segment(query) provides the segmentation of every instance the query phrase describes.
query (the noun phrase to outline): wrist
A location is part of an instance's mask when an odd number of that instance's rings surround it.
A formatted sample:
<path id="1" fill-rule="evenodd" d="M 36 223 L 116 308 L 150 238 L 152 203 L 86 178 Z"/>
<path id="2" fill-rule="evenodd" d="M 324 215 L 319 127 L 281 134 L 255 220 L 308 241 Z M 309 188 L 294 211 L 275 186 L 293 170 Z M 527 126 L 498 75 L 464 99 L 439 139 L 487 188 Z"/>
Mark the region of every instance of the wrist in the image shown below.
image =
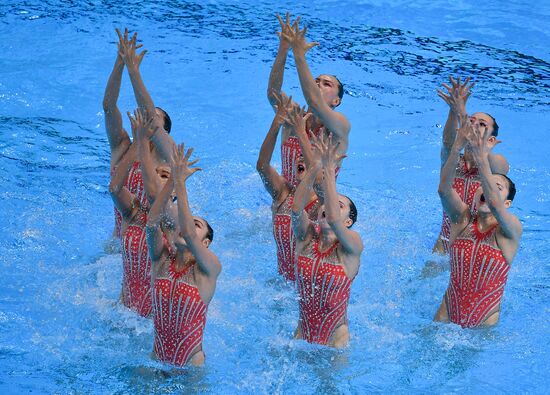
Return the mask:
<path id="1" fill-rule="evenodd" d="M 292 46 L 292 48 L 295 58 L 297 57 L 301 58 L 305 58 L 305 50 L 301 48 Z"/>

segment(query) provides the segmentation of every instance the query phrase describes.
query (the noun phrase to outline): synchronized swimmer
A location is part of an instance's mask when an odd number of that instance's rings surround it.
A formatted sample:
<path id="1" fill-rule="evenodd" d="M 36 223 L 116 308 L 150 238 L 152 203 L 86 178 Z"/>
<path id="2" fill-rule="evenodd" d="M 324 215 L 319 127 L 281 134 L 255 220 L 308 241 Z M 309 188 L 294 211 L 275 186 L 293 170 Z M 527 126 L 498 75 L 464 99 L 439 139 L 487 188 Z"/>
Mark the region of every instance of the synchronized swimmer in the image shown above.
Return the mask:
<path id="1" fill-rule="evenodd" d="M 122 33 L 118 30 L 118 54 L 106 87 L 103 105 L 111 154 L 109 190 L 115 206 L 114 238 L 120 239 L 123 271 L 121 302 L 139 315 L 152 318 L 154 326 L 153 358 L 176 367 L 205 364 L 205 354 L 202 343 L 209 304 L 213 297 L 222 268 L 219 258 L 209 249 L 215 234 L 206 219 L 192 214 L 188 201 L 187 180 L 200 169 L 191 158 L 194 149 L 176 145 L 171 135 L 172 122 L 167 113 L 155 105 L 145 86 L 139 69 L 146 51 L 138 52 L 137 33 L 130 37 L 127 29 Z M 305 54 L 319 43 L 306 41 L 307 28 L 299 29 L 299 17 L 292 22 L 288 13 L 284 19 L 277 14 L 280 26 L 278 51 L 269 77 L 267 97 L 276 114 L 260 148 L 256 168 L 272 201 L 272 228 L 275 242 L 278 274 L 296 290 L 299 314 L 295 337 L 313 343 L 338 348 L 346 347 L 350 340 L 348 309 L 352 283 L 359 271 L 364 246 L 360 234 L 352 228 L 357 220 L 357 208 L 352 199 L 338 192 L 336 182 L 349 146 L 350 122 L 337 108 L 342 102 L 344 87 L 336 76 L 325 73 L 313 78 Z M 494 325 L 498 322 L 502 298 L 510 266 L 517 252 L 522 232 L 521 222 L 508 211 L 516 194 L 515 185 L 507 175 L 510 166 L 505 158 L 491 151 L 498 143 L 498 125 L 494 117 L 482 112 L 467 114 L 466 105 L 474 83 L 451 78 L 437 94 L 450 106 L 443 134 L 439 194 L 444 212 L 443 226 L 433 251 L 450 257 L 450 281 L 434 320 L 454 323 L 466 328 Z M 128 72 L 138 108 L 128 116 L 131 124 L 132 140 L 125 130 L 117 104 L 124 67 Z M 306 105 L 302 107 L 282 90 L 286 60 L 291 49 Z M 280 132 L 282 168 L 280 174 L 271 163 Z"/>

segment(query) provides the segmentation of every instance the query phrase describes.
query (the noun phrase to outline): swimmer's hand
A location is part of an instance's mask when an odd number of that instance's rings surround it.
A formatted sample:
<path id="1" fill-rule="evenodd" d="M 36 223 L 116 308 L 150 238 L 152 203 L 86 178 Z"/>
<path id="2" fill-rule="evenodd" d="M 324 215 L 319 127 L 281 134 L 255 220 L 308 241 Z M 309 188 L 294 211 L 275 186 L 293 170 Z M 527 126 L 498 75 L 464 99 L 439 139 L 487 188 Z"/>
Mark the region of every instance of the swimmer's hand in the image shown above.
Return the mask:
<path id="1" fill-rule="evenodd" d="M 290 43 L 286 37 L 291 33 L 292 27 L 290 21 L 290 14 L 288 11 L 285 16 L 285 22 L 282 18 L 277 12 L 276 16 L 279 22 L 281 28 L 281 32 L 276 32 L 280 39 L 280 45 L 283 47 L 290 48 Z M 299 15 L 294 23 L 297 24 L 300 19 Z"/>
<path id="2" fill-rule="evenodd" d="M 449 79 L 451 86 L 444 84 L 441 85 L 447 90 L 447 93 L 440 89 L 437 90 L 438 96 L 444 100 L 457 117 L 466 114 L 466 102 L 472 93 L 471 88 L 475 85 L 475 81 L 470 84 L 470 77 L 467 77 L 462 83 L 459 76 L 456 80 L 450 75 Z"/>
<path id="3" fill-rule="evenodd" d="M 175 182 L 185 182 L 192 174 L 203 169 L 197 167 L 193 167 L 200 159 L 196 159 L 192 161 L 188 161 L 193 151 L 193 148 L 189 148 L 186 153 L 185 150 L 184 143 L 173 147 L 173 151 L 171 161 L 171 168 L 172 172 Z"/>
<path id="4" fill-rule="evenodd" d="M 275 119 L 278 124 L 281 125 L 285 122 L 288 114 L 292 109 L 292 96 L 288 97 L 281 92 L 274 91 L 273 89 L 272 94 L 276 103 L 274 107 L 276 110 Z"/>
<path id="5" fill-rule="evenodd" d="M 119 37 L 119 45 L 118 43 L 119 54 L 128 68 L 138 68 L 142 61 L 144 56 L 147 52 L 147 50 L 143 50 L 140 54 L 137 54 L 137 49 L 141 48 L 143 44 L 137 44 L 137 33 L 135 33 L 129 41 L 128 38 L 128 33 L 126 28 L 125 33 L 123 37 L 120 32 L 117 28 L 116 31 Z"/>
<path id="6" fill-rule="evenodd" d="M 344 154 L 339 154 L 338 150 L 340 143 L 339 141 L 333 143 L 332 132 L 327 138 L 323 133 L 318 136 L 312 135 L 311 140 L 312 147 L 317 151 L 320 158 L 321 164 L 324 170 L 325 175 L 329 174 L 334 177 L 336 169 L 341 160 L 347 156 Z"/>
<path id="7" fill-rule="evenodd" d="M 299 29 L 298 22 L 299 18 L 297 18 L 292 27 L 288 32 L 282 32 L 283 37 L 289 42 L 292 48 L 295 55 L 303 55 L 312 48 L 319 45 L 319 42 L 314 42 L 308 43 L 305 38 L 305 35 L 307 31 L 307 26 L 302 30 Z"/>
<path id="8" fill-rule="evenodd" d="M 454 144 L 456 149 L 460 151 L 464 148 L 469 141 L 470 137 L 473 132 L 473 127 L 467 115 L 463 114 L 459 119 L 461 127 L 456 130 L 455 142 Z"/>
<path id="9" fill-rule="evenodd" d="M 285 118 L 285 122 L 293 128 L 296 134 L 296 135 L 300 135 L 307 138 L 306 131 L 306 124 L 307 120 L 311 117 L 312 113 L 307 113 L 305 106 L 301 108 L 298 106 L 294 106 L 287 114 Z"/>
<path id="10" fill-rule="evenodd" d="M 135 140 L 137 137 L 137 141 L 142 142 L 150 140 L 155 133 L 159 130 L 159 127 L 154 127 L 153 124 L 154 117 L 148 117 L 144 109 L 139 108 L 134 111 L 134 116 L 129 112 L 127 112 L 131 125 L 132 129 L 132 133 Z"/>
<path id="11" fill-rule="evenodd" d="M 491 134 L 486 128 L 481 128 L 477 122 L 470 126 L 471 130 L 467 137 L 468 143 L 475 161 L 480 165 L 483 161 L 487 161 L 490 150 L 489 143 L 488 141 Z"/>

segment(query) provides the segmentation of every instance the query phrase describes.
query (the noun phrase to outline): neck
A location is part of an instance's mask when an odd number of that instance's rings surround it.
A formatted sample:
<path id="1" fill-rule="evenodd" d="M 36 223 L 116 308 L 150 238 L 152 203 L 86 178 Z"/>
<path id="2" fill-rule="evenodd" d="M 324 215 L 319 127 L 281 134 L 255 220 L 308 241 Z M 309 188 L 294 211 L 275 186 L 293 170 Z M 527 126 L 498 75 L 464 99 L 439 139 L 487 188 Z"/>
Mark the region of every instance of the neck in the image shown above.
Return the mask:
<path id="1" fill-rule="evenodd" d="M 176 260 L 176 267 L 179 268 L 184 268 L 184 267 L 192 265 L 194 263 L 195 259 L 193 255 L 189 249 L 185 247 L 181 248 L 177 248 Z"/>
<path id="2" fill-rule="evenodd" d="M 334 244 L 337 240 L 337 238 L 335 234 L 332 230 L 325 230 L 321 229 L 319 241 L 320 250 L 324 251 L 325 250 Z"/>
<path id="3" fill-rule="evenodd" d="M 483 232 L 484 231 L 492 227 L 497 224 L 498 224 L 498 222 L 495 217 L 491 212 L 485 213 L 487 212 L 480 212 L 478 211 L 477 215 L 478 227 L 479 231 Z"/>

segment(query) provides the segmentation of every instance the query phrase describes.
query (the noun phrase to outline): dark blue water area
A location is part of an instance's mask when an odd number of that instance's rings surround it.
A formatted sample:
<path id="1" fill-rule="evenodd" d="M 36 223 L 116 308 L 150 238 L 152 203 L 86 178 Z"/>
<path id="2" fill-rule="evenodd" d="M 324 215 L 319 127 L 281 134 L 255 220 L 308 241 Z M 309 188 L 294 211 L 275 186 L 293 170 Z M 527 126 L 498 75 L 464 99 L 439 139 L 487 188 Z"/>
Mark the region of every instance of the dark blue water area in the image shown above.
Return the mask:
<path id="1" fill-rule="evenodd" d="M 431 2 L 402 0 L 349 2 L 247 2 L 215 1 L 193 2 L 25 1 L 0 3 L 0 230 L 0 393 L 355 393 L 544 393 L 548 387 L 548 302 L 550 214 L 549 162 L 550 4 L 544 1 Z M 174 139 L 193 146 L 204 170 L 192 177 L 189 188 L 192 210 L 208 219 L 217 233 L 212 246 L 224 268 L 208 313 L 204 342 L 207 361 L 204 368 L 175 371 L 150 359 L 153 331 L 151 322 L 138 317 L 117 304 L 121 278 L 121 257 L 107 245 L 113 226 L 112 203 L 108 193 L 109 153 L 101 104 L 105 85 L 116 56 L 116 26 L 137 30 L 148 53 L 140 69 L 156 103 L 171 113 Z M 297 321 L 297 303 L 294 289 L 278 280 L 269 199 L 254 168 L 258 152 L 273 115 L 266 98 L 267 79 L 278 46 L 276 13 L 288 10 L 309 24 L 308 38 L 321 44 L 307 55 L 314 74 L 334 73 L 344 82 L 346 93 L 340 109 L 351 121 L 350 149 L 337 188 L 352 197 L 360 211 L 357 226 L 365 245 L 360 272 L 353 285 L 349 311 L 351 342 L 347 350 L 335 351 L 291 340 Z M 468 109 L 489 112 L 497 118 L 503 143 L 496 150 L 508 158 L 518 191 L 512 210 L 524 224 L 523 238 L 506 287 L 500 323 L 493 329 L 467 330 L 431 322 L 450 277 L 446 262 L 429 253 L 440 227 L 441 209 L 437 193 L 441 134 L 448 110 L 435 91 L 449 74 L 471 75 L 477 82 Z M 284 89 L 303 103 L 292 56 L 288 59 Z M 119 104 L 123 113 L 136 107 L 128 77 L 124 76 Z M 426 271 L 426 262 L 435 260 L 437 270 Z"/>

